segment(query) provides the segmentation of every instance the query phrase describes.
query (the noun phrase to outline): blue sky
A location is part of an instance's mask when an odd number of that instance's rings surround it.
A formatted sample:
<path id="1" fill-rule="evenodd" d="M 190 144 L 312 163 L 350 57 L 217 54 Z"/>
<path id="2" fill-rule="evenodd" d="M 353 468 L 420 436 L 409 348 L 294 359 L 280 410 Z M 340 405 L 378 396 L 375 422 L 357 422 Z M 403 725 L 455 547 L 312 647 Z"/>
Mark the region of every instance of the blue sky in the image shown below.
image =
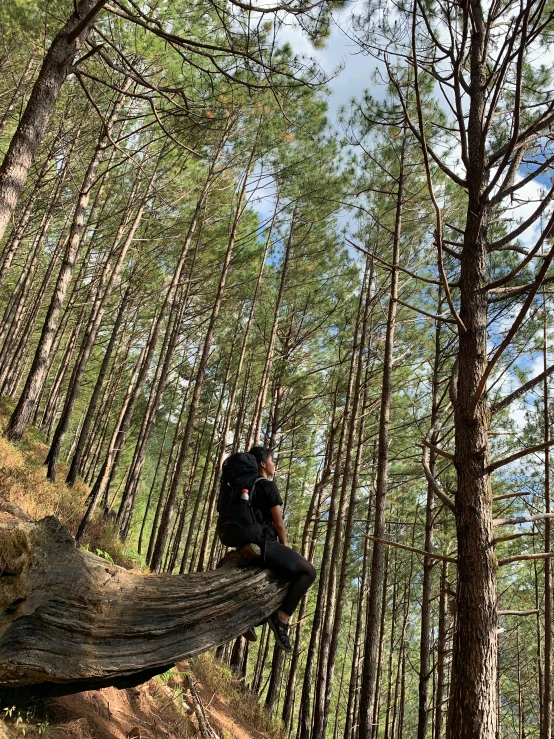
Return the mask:
<path id="1" fill-rule="evenodd" d="M 329 124 L 341 134 L 342 128 L 338 121 L 339 110 L 344 106 L 349 106 L 354 97 L 360 99 L 365 89 L 371 86 L 371 78 L 375 66 L 373 60 L 360 52 L 358 45 L 348 35 L 352 14 L 363 7 L 365 0 L 354 0 L 347 3 L 344 9 L 333 14 L 330 33 L 324 48 L 316 50 L 309 40 L 293 21 L 288 25 L 281 26 L 277 39 L 282 43 L 288 43 L 295 54 L 314 59 L 329 79 L 328 116 Z M 254 176 L 252 187 L 253 205 L 258 211 L 263 222 L 271 217 L 274 205 L 273 196 L 275 187 L 269 178 L 254 185 L 256 179 Z"/>
<path id="2" fill-rule="evenodd" d="M 336 126 L 338 109 L 344 105 L 348 105 L 354 96 L 360 98 L 364 90 L 371 85 L 371 77 L 374 66 L 373 60 L 361 53 L 357 44 L 348 35 L 351 15 L 363 7 L 363 0 L 354 0 L 354 2 L 348 2 L 343 10 L 334 13 L 331 23 L 331 32 L 324 49 L 315 49 L 303 33 L 296 28 L 290 27 L 281 30 L 280 39 L 289 43 L 295 53 L 307 55 L 315 59 L 328 76 L 336 75 L 330 80 L 329 115 L 330 123 Z"/>

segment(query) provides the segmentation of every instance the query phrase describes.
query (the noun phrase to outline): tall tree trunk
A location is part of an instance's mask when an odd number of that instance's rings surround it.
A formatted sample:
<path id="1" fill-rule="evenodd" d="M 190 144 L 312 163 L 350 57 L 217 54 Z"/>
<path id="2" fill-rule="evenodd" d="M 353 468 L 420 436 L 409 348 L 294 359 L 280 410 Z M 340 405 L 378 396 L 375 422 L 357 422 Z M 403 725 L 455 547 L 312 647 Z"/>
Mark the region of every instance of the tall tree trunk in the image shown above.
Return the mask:
<path id="1" fill-rule="evenodd" d="M 130 465 L 117 516 L 120 538 L 125 541 L 129 532 L 135 501 L 139 486 L 140 477 L 146 456 L 148 440 L 156 419 L 159 402 L 163 396 L 173 356 L 173 351 L 179 332 L 180 321 L 187 303 L 184 300 L 181 306 L 172 305 L 154 376 L 148 402 L 143 417 L 132 461 Z M 115 468 L 115 463 L 112 469 L 112 475 Z"/>
<path id="2" fill-rule="evenodd" d="M 56 263 L 61 255 L 64 244 L 60 239 L 44 275 L 40 286 L 26 315 L 19 333 L 13 335 L 12 343 L 0 368 L 0 395 L 15 395 L 13 388 L 13 377 L 18 371 L 19 367 L 26 359 L 23 355 L 42 303 Z M 12 356 L 9 362 L 8 356 Z"/>
<path id="3" fill-rule="evenodd" d="M 541 739 L 551 739 L 552 735 L 552 561 L 549 557 L 544 560 L 544 688 L 542 698 L 542 732 Z M 549 382 L 546 372 L 548 367 L 548 326 L 546 300 L 546 294 L 543 292 L 543 369 L 545 373 L 543 384 L 543 438 L 545 445 L 550 441 Z M 544 455 L 544 487 L 545 513 L 551 513 L 550 449 L 547 445 Z M 551 519 L 546 517 L 544 525 L 544 548 L 547 553 L 551 553 Z"/>
<path id="4" fill-rule="evenodd" d="M 45 462 L 48 467 L 47 476 L 50 481 L 55 481 L 58 460 L 64 435 L 68 427 L 75 403 L 79 394 L 81 383 L 99 331 L 112 291 L 114 283 L 120 272 L 141 220 L 147 200 L 150 194 L 150 183 L 117 257 L 115 264 L 110 269 L 110 260 L 106 259 L 106 268 L 107 280 L 104 287 L 102 279 L 97 300 L 91 314 L 91 320 L 83 337 L 79 355 L 73 370 L 60 419 L 54 434 L 48 455 Z M 123 227 L 116 236 L 115 249 L 123 233 Z M 130 203 L 137 189 L 132 187 Z"/>
<path id="5" fill-rule="evenodd" d="M 144 360 L 137 379 L 134 390 L 121 421 L 118 433 L 119 437 L 117 445 L 113 449 L 106 457 L 105 463 L 94 487 L 99 489 L 101 496 L 105 494 L 113 471 L 119 462 L 121 454 L 140 392 L 146 379 L 158 341 L 159 334 L 168 314 L 168 307 L 173 305 L 176 293 L 189 250 L 212 180 L 213 171 L 224 141 L 225 135 L 223 136 L 197 202 L 181 251 L 180 257 L 162 306 L 157 315 L 153 325 Z"/>
<path id="6" fill-rule="evenodd" d="M 0 168 L 0 241 L 10 221 L 37 151 L 53 111 L 62 86 L 73 63 L 76 54 L 85 41 L 94 18 L 108 0 L 80 0 L 67 22 L 54 38 L 46 55 L 22 117 Z"/>
<path id="7" fill-rule="evenodd" d="M 231 654 L 229 664 L 230 668 L 239 678 L 239 682 L 244 682 L 245 675 L 243 672 L 244 655 L 248 644 L 247 640 L 240 636 L 235 640 Z"/>
<path id="8" fill-rule="evenodd" d="M 254 149 L 252 149 L 239 194 L 237 205 L 230 232 L 227 249 L 211 314 L 195 381 L 191 402 L 174 473 L 161 519 L 156 542 L 153 552 L 151 566 L 155 571 L 159 571 L 161 564 L 171 518 L 182 471 L 189 447 L 211 348 L 216 324 L 220 309 L 236 237 L 238 227 L 242 213 L 247 184 L 254 155 Z"/>
<path id="9" fill-rule="evenodd" d="M 87 250 L 81 262 L 76 278 L 72 280 L 70 296 L 56 331 L 49 361 L 45 373 L 43 384 L 36 401 L 36 407 L 32 422 L 36 425 L 43 396 L 46 390 L 50 371 L 54 363 L 58 349 L 69 321 L 73 314 L 76 306 L 80 306 L 80 316 L 83 316 L 89 300 L 82 301 L 80 293 L 88 281 L 89 269 L 94 268 L 97 277 L 92 280 L 89 294 L 90 300 L 94 305 L 92 288 L 97 282 L 99 263 L 96 259 L 95 248 L 100 240 L 102 216 L 106 208 L 107 200 L 103 197 L 116 152 L 116 147 L 111 147 L 109 157 L 105 165 L 103 173 L 99 178 L 99 184 L 96 190 L 93 203 L 89 210 L 87 221 L 82 229 L 83 239 L 87 238 Z M 48 417 L 48 407 L 52 394 L 50 390 L 50 395 L 44 415 Z M 95 298 L 99 297 L 100 293 L 97 289 Z M 46 423 L 43 417 L 42 424 Z M 96 217 L 97 208 L 99 212 Z M 68 368 L 63 369 L 67 372 Z"/>
<path id="10" fill-rule="evenodd" d="M 113 107 L 105 128 L 102 132 L 86 172 L 75 209 L 71 228 L 67 243 L 61 268 L 59 273 L 30 371 L 24 389 L 7 427 L 6 433 L 9 440 L 18 441 L 22 436 L 31 416 L 35 409 L 36 402 L 43 385 L 52 350 L 54 336 L 78 255 L 82 236 L 85 215 L 93 185 L 96 179 L 96 174 L 107 148 L 111 145 L 110 133 L 116 121 L 123 99 L 121 94 Z M 1 222 L 1 172 L 0 174 L 0 226 Z M 130 80 L 125 83 L 129 86 Z"/>
<path id="11" fill-rule="evenodd" d="M 93 250 L 93 240 L 91 240 L 74 283 L 74 287 L 57 328 L 50 355 L 50 361 L 45 376 L 41 391 L 38 396 L 32 421 L 35 425 L 39 425 L 49 439 L 51 429 L 57 414 L 63 386 L 67 384 L 66 379 L 70 372 L 73 356 L 82 332 L 82 328 L 86 321 L 86 314 L 90 304 L 94 305 L 101 292 L 100 278 L 100 264 L 94 264 L 91 258 Z M 49 374 L 57 359 L 58 351 L 63 346 L 63 353 L 56 370 L 52 384 L 48 388 L 48 380 Z M 45 395 L 46 401 L 41 415 L 40 411 L 42 399 Z M 91 279 L 87 280 L 90 266 L 92 269 Z"/>
<path id="12" fill-rule="evenodd" d="M 29 57 L 28 61 L 24 70 L 20 77 L 11 97 L 8 103 L 4 109 L 4 113 L 0 119 L 0 135 L 1 135 L 8 120 L 10 114 L 20 99 L 26 81 L 35 63 L 37 57 L 36 53 L 32 53 Z"/>
<path id="13" fill-rule="evenodd" d="M 65 309 L 60 312 L 60 317 L 55 331 L 49 356 L 44 372 L 44 377 L 35 402 L 35 409 L 29 421 L 35 425 L 39 425 L 49 434 L 56 415 L 61 394 L 61 388 L 70 370 L 70 364 L 81 330 L 88 304 L 94 301 L 98 294 L 98 267 L 95 263 L 95 248 L 97 229 L 95 228 L 92 236 L 88 241 L 87 248 L 75 278 L 72 278 L 71 288 Z M 58 356 L 58 351 L 64 346 L 64 355 L 58 364 L 53 383 L 49 387 L 49 376 Z M 88 221 L 83 229 L 84 234 L 88 233 L 96 202 L 90 210 Z M 45 408 L 41 411 L 42 397 L 46 397 Z M 92 279 L 88 279 L 90 270 L 93 270 Z"/>
<path id="14" fill-rule="evenodd" d="M 91 486 L 100 464 L 100 457 L 104 447 L 108 448 L 110 443 L 108 431 L 112 428 L 112 435 L 118 432 L 122 409 L 120 408 L 118 420 L 114 428 L 112 423 L 113 411 L 120 397 L 121 386 L 125 382 L 130 384 L 123 394 L 123 405 L 127 405 L 132 389 L 131 385 L 135 382 L 140 360 L 143 355 L 139 355 L 138 362 L 130 359 L 131 352 L 142 335 L 139 311 L 137 306 L 133 316 L 126 321 L 124 327 L 120 332 L 114 360 L 109 370 L 108 379 L 103 389 L 99 405 L 99 412 L 95 414 L 93 427 L 91 433 L 86 441 L 83 456 L 83 477 L 87 485 Z M 93 496 L 96 491 L 92 490 L 89 497 Z M 127 373 L 131 373 L 128 381 Z M 129 325 L 130 331 L 126 330 Z"/>
<path id="15" fill-rule="evenodd" d="M 341 422 L 341 427 L 335 460 L 335 468 L 327 518 L 327 527 L 319 575 L 319 584 L 307 656 L 302 690 L 301 705 L 301 719 L 299 729 L 299 739 L 307 739 L 311 736 L 312 728 L 312 722 L 310 714 L 311 693 L 314 686 L 316 664 L 316 652 L 325 615 L 324 611 L 328 597 L 327 586 L 329 572 L 331 565 L 332 538 L 336 522 L 339 489 L 340 471 L 342 464 L 346 430 L 347 416 L 343 415 Z M 349 374 L 347 396 L 345 405 L 348 405 L 352 381 L 352 373 Z M 335 606 L 327 604 L 327 608 Z"/>
<path id="16" fill-rule="evenodd" d="M 127 538 L 134 506 L 147 453 L 150 436 L 154 428 L 157 417 L 158 409 L 164 395 L 179 337 L 181 333 L 181 325 L 189 303 L 189 296 L 199 248 L 201 229 L 199 231 L 185 291 L 178 305 L 171 304 L 171 311 L 175 316 L 173 326 L 169 321 L 167 330 L 146 409 L 141 425 L 137 442 L 127 478 L 118 513 L 118 518 L 120 534 L 123 539 Z"/>
<path id="17" fill-rule="evenodd" d="M 105 490 L 108 477 L 111 470 L 111 465 L 109 468 L 109 460 L 112 460 L 116 452 L 116 447 L 121 431 L 122 424 L 125 417 L 135 391 L 144 366 L 149 345 L 152 338 L 154 328 L 153 326 L 147 341 L 143 347 L 136 363 L 119 415 L 117 419 L 111 436 L 103 466 L 99 475 L 97 481 L 90 494 L 90 500 L 85 513 L 79 525 L 75 538 L 76 542 L 80 542 L 97 505 Z M 98 484 L 100 482 L 104 484 Z"/>
<path id="18" fill-rule="evenodd" d="M 175 399 L 178 387 L 177 381 L 173 385 L 173 390 L 166 414 L 166 420 L 163 437 L 161 442 L 157 461 L 145 508 L 137 543 L 137 553 L 142 554 L 144 534 L 153 496 L 162 462 L 166 460 L 165 445 L 172 418 L 174 407 Z"/>
<path id="19" fill-rule="evenodd" d="M 352 626 L 354 611 L 354 601 L 352 601 L 350 605 L 350 610 L 347 635 L 340 677 L 337 694 L 337 707 L 335 712 L 333 732 L 333 739 L 338 739 L 339 727 L 340 710 L 343 701 L 344 683 L 347 662 L 346 657 L 350 653 L 350 649 L 352 634 Z"/>
<path id="20" fill-rule="evenodd" d="M 521 656 L 519 630 L 519 622 L 516 627 L 516 672 L 517 678 L 518 700 L 518 726 L 517 739 L 525 739 L 525 734 L 523 718 L 523 707 L 521 679 Z"/>
<path id="21" fill-rule="evenodd" d="M 296 214 L 296 208 L 292 215 L 288 238 L 286 243 L 281 272 L 279 286 L 274 309 L 273 321 L 261 379 L 258 394 L 256 400 L 249 438 L 247 446 L 258 443 L 260 439 L 263 416 L 269 384 L 274 355 L 277 332 L 279 325 L 279 316 L 292 252 L 293 236 L 295 226 Z M 268 236 L 266 247 L 269 243 L 270 236 Z M 277 211 L 277 202 L 275 212 Z"/>
<path id="22" fill-rule="evenodd" d="M 378 459 L 377 463 L 374 535 L 377 539 L 384 539 L 387 486 L 388 482 L 389 436 L 390 414 L 392 389 L 393 355 L 397 311 L 400 244 L 405 181 L 404 162 L 406 138 L 404 134 L 400 156 L 400 165 L 396 203 L 396 213 L 394 231 L 390 294 L 386 330 L 379 425 Z M 381 601 L 383 595 L 384 565 L 385 553 L 383 544 L 374 540 L 368 600 L 368 617 L 366 631 L 360 697 L 359 734 L 360 739 L 372 739 L 372 729 L 373 703 L 376 678 L 376 662 L 378 648 Z"/>
<path id="23" fill-rule="evenodd" d="M 6 306 L 0 326 L 0 341 L 5 338 L 0 350 L 0 367 L 9 367 L 8 358 L 13 348 L 28 306 L 29 296 L 34 279 L 44 241 L 47 235 L 52 216 L 52 211 L 45 214 L 36 238 L 30 248 L 28 257 L 12 294 Z M 4 371 L 0 374 L 0 387 L 3 382 L 5 376 Z"/>
<path id="24" fill-rule="evenodd" d="M 537 691 L 539 703 L 541 707 L 540 716 L 541 723 L 539 731 L 543 731 L 542 723 L 544 715 L 543 707 L 544 703 L 544 686 L 543 671 L 542 644 L 542 615 L 540 610 L 541 600 L 539 589 L 539 580 L 537 568 L 537 561 L 533 561 L 534 577 L 534 590 L 536 614 L 536 656 L 537 678 Z"/>
<path id="25" fill-rule="evenodd" d="M 442 735 L 443 717 L 444 713 L 443 704 L 446 685 L 447 632 L 448 595 L 447 597 L 448 585 L 448 563 L 443 560 L 441 573 L 437 644 L 437 676 L 435 696 L 435 708 L 434 739 L 441 739 Z"/>
<path id="26" fill-rule="evenodd" d="M 150 565 L 157 537 L 159 523 L 164 506 L 166 497 L 166 492 L 173 478 L 181 435 L 181 431 L 186 409 L 188 408 L 188 400 L 192 387 L 191 378 L 188 378 L 187 386 L 182 400 L 173 438 L 168 461 L 161 487 L 150 534 L 146 558 L 147 563 Z M 200 347 L 195 356 L 192 368 L 191 377 L 195 376 L 198 364 L 201 354 Z"/>
<path id="27" fill-rule="evenodd" d="M 272 713 L 276 705 L 278 694 L 278 690 L 281 680 L 281 676 L 284 659 L 284 653 L 280 647 L 276 644 L 274 644 L 274 648 L 268 690 L 266 695 L 265 706 L 270 713 Z"/>
<path id="28" fill-rule="evenodd" d="M 328 675 L 330 665 L 333 625 L 337 612 L 339 621 L 342 615 L 342 604 L 339 604 L 339 594 L 337 590 L 337 576 L 344 531 L 344 519 L 348 499 L 347 492 L 350 481 L 353 445 L 357 419 L 357 404 L 359 397 L 359 384 L 362 374 L 361 357 L 357 349 L 362 310 L 367 279 L 366 270 L 363 287 L 360 293 L 350 355 L 350 361 L 347 390 L 345 398 L 340 446 L 345 449 L 344 460 L 337 459 L 332 497 L 337 497 L 336 521 L 333 532 L 333 538 L 330 540 L 331 528 L 329 526 L 325 546 L 330 548 L 330 558 L 326 594 L 325 612 L 320 633 L 318 667 L 315 685 L 312 735 L 313 739 L 323 739 L 326 731 L 328 715 L 327 695 Z M 344 558 L 348 556 L 345 546 L 343 553 Z M 334 663 L 331 667 L 331 678 L 334 667 Z"/>
<path id="29" fill-rule="evenodd" d="M 489 213 L 481 198 L 486 182 L 484 166 L 484 117 L 487 74 L 487 26 L 480 0 L 471 0 L 472 25 L 469 61 L 471 81 L 468 120 L 468 205 L 460 263 L 460 318 L 465 329 L 459 329 L 457 398 L 455 404 L 455 465 L 457 473 L 456 516 L 457 540 L 457 626 L 454 643 L 453 666 L 454 680 L 451 711 L 451 739 L 495 739 L 497 732 L 497 698 L 496 689 L 497 665 L 497 563 L 494 548 L 491 479 L 489 471 L 488 406 L 486 395 L 479 387 L 487 365 L 487 315 L 488 293 L 481 287 L 487 283 L 487 232 Z"/>
<path id="30" fill-rule="evenodd" d="M 337 428 L 334 422 L 336 407 L 333 408 L 329 434 L 325 449 L 325 456 L 320 478 L 314 488 L 305 520 L 302 534 L 301 555 L 311 560 L 313 555 L 309 552 L 315 550 L 321 524 L 319 518 L 319 514 L 323 492 L 326 482 L 332 473 L 332 464 L 334 459 L 335 439 Z M 301 602 L 297 619 L 293 652 L 289 669 L 289 676 L 283 706 L 282 718 L 286 727 L 292 721 L 293 699 L 293 687 L 295 683 L 301 655 L 301 639 L 308 597 L 306 595 Z M 312 521 L 315 519 L 312 528 Z"/>
<path id="31" fill-rule="evenodd" d="M 359 683 L 359 666 L 360 644 L 362 636 L 363 624 L 363 616 L 366 603 L 366 598 L 369 550 L 369 545 L 370 541 L 368 537 L 370 529 L 371 519 L 371 508 L 370 502 L 368 499 L 367 507 L 365 531 L 365 539 L 363 549 L 362 572 L 361 572 L 357 613 L 352 655 L 352 661 L 349 685 L 349 690 L 346 709 L 346 715 L 344 731 L 343 735 L 344 739 L 353 739 L 354 734 L 355 706 Z M 361 424 L 361 430 L 363 430 L 363 424 Z"/>
<path id="32" fill-rule="evenodd" d="M 201 450 L 205 450 L 204 439 L 208 424 L 208 419 L 213 420 L 205 456 L 201 478 L 197 490 L 195 505 L 195 510 L 198 511 L 199 505 L 204 496 L 202 494 L 208 471 L 212 469 L 213 445 L 219 422 L 226 382 L 229 376 L 229 363 L 227 366 L 223 387 L 217 401 L 217 408 L 214 415 L 211 409 L 212 397 L 207 404 L 207 411 L 201 431 L 197 436 L 196 448 L 193 455 L 191 468 L 188 474 L 188 481 L 185 486 L 183 495 L 186 502 L 181 514 L 174 549 L 169 560 L 169 565 L 165 567 L 165 571 L 173 571 L 178 558 L 184 527 L 186 514 L 192 490 L 195 486 L 196 474 L 200 458 Z M 188 533 L 191 534 L 194 527 L 191 516 Z M 217 376 L 220 361 L 214 369 L 214 376 Z M 180 575 L 185 570 L 181 559 L 181 568 Z M 183 550 L 183 559 L 185 552 Z"/>
<path id="33" fill-rule="evenodd" d="M 88 406 L 71 462 L 66 481 L 69 486 L 73 485 L 78 475 L 82 473 L 81 464 L 84 449 L 98 404 L 108 369 L 124 315 L 127 309 L 132 287 L 132 274 L 128 285 L 119 305 L 118 311 L 102 361 L 100 368 Z"/>
<path id="34" fill-rule="evenodd" d="M 430 663 L 431 649 L 430 645 L 431 631 L 430 627 L 433 561 L 430 557 L 425 557 L 423 567 L 423 576 L 421 604 L 420 653 L 418 695 L 418 716 L 417 739 L 426 739 L 427 731 L 429 707 L 428 700 L 428 688 L 430 676 Z M 441 356 L 441 322 L 437 321 L 435 328 L 435 352 L 431 385 L 432 389 L 431 408 L 431 434 L 430 441 L 436 445 L 438 438 L 435 428 L 438 416 L 439 392 L 439 372 Z M 425 543 L 424 548 L 426 552 L 432 553 L 433 545 L 434 493 L 430 484 L 428 484 L 427 491 L 425 526 Z M 431 452 L 429 467 L 433 475 L 436 459 L 435 453 Z M 439 293 L 438 312 L 441 313 L 441 302 Z"/>
<path id="35" fill-rule="evenodd" d="M 197 493 L 192 515 L 190 521 L 180 566 L 179 574 L 183 574 L 186 569 L 193 533 L 196 529 L 196 523 L 201 502 L 206 499 L 203 494 L 209 470 L 213 467 L 212 451 L 226 447 L 226 437 L 225 428 L 228 428 L 229 417 L 231 409 L 228 404 L 224 427 L 219 444 L 214 444 L 228 383 L 232 365 L 232 361 L 239 324 L 237 324 L 228 360 L 224 379 L 220 391 L 219 403 L 213 421 L 212 430 L 205 462 Z M 211 529 L 211 521 L 204 523 L 206 532 Z M 214 475 L 216 482 L 213 488 L 217 489 L 218 475 Z M 220 450 L 219 458 L 222 462 Z M 220 465 L 216 468 L 219 472 Z"/>
<path id="36" fill-rule="evenodd" d="M 400 731 L 396 727 L 400 727 L 402 719 L 403 706 L 402 697 L 402 687 L 405 683 L 405 666 L 406 636 L 410 606 L 410 585 L 412 581 L 414 559 L 413 552 L 410 556 L 410 564 L 404 589 L 404 612 L 401 633 L 399 643 L 399 650 L 395 688 L 395 692 L 393 716 L 391 731 L 391 737 L 395 738 L 400 735 Z M 414 543 L 412 534 L 412 547 Z"/>
<path id="37" fill-rule="evenodd" d="M 314 722 L 313 739 L 324 739 L 326 732 L 333 684 L 334 670 L 342 625 L 342 616 L 346 598 L 346 590 L 348 579 L 347 571 L 350 557 L 350 545 L 352 539 L 358 482 L 358 473 L 362 448 L 361 437 L 358 444 L 353 466 L 352 462 L 356 431 L 359 419 L 360 402 L 364 397 L 362 389 L 369 317 L 372 306 L 373 263 L 367 261 L 353 339 L 351 373 L 355 373 L 352 392 L 347 400 L 351 406 L 348 412 L 348 427 L 344 465 L 342 477 L 339 509 L 331 558 L 332 565 L 329 582 L 336 580 L 338 571 L 338 583 L 336 597 L 336 608 L 333 615 L 328 609 L 322 641 L 322 646 L 327 639 L 329 645 L 327 657 L 320 660 L 318 672 L 317 697 L 321 703 L 318 714 L 314 709 Z M 351 491 L 347 494 L 349 485 Z"/>
<path id="38" fill-rule="evenodd" d="M 90 299 L 94 296 L 89 292 L 77 313 L 76 320 L 74 326 L 68 330 L 68 335 L 63 352 L 61 361 L 59 365 L 51 388 L 43 415 L 39 426 L 46 435 L 47 439 L 50 439 L 51 430 L 57 416 L 62 395 L 62 389 L 66 383 L 66 378 L 69 373 L 79 338 L 81 334 L 85 318 L 85 306 Z M 63 341 L 69 319 L 62 328 L 60 332 L 60 343 Z"/>
<path id="39" fill-rule="evenodd" d="M 385 644 L 386 628 L 387 606 L 387 600 L 390 549 L 387 547 L 385 554 L 385 559 L 382 602 L 381 611 L 381 617 L 379 631 L 379 640 L 376 670 L 376 681 L 374 695 L 372 720 L 373 724 L 372 733 L 372 739 L 377 739 L 379 732 L 379 722 L 381 703 L 381 694 L 383 666 L 385 658 Z M 358 703 L 357 709 L 359 709 L 360 699 L 360 691 L 357 693 Z M 366 618 L 366 632 L 367 630 L 367 616 Z M 359 722 L 358 724 L 358 734 L 359 732 Z M 356 715 L 359 715 L 357 710 Z"/>
<path id="40" fill-rule="evenodd" d="M 95 293 L 95 282 L 94 278 L 87 286 L 85 277 L 91 264 L 91 258 L 94 242 L 91 238 L 77 275 L 73 282 L 73 286 L 65 310 L 60 311 L 60 318 L 55 330 L 48 360 L 45 367 L 43 380 L 35 402 L 35 409 L 29 421 L 35 425 L 40 425 L 45 431 L 52 422 L 52 416 L 55 412 L 62 382 L 64 382 L 78 337 L 85 312 L 87 303 L 92 299 Z M 48 384 L 50 373 L 56 362 L 58 351 L 64 346 L 64 355 L 58 365 L 51 387 Z M 40 413 L 42 400 L 45 395 L 47 399 L 42 414 Z M 79 300 L 81 289 L 85 290 L 84 300 Z M 34 329 L 34 325 L 29 328 Z M 41 419 L 39 424 L 39 415 Z"/>
<path id="41" fill-rule="evenodd" d="M 254 364 L 254 354 L 252 353 L 248 358 L 245 375 L 240 394 L 240 400 L 236 415 L 233 433 L 233 440 L 231 449 L 231 453 L 237 452 L 241 447 L 241 440 L 244 436 L 245 419 L 247 414 L 247 410 L 251 401 L 251 380 Z M 244 446 L 248 450 L 251 439 L 251 435 L 247 432 Z"/>
<path id="42" fill-rule="evenodd" d="M 387 696 L 385 714 L 384 739 L 390 739 L 390 729 L 392 706 L 393 678 L 393 670 L 395 651 L 395 643 L 397 623 L 398 597 L 398 563 L 397 550 L 394 550 L 392 556 L 394 560 L 394 570 L 393 591 L 391 611 L 391 624 L 390 639 L 388 653 L 388 664 L 386 682 L 386 686 Z M 381 728 L 377 725 L 377 732 Z"/>
<path id="43" fill-rule="evenodd" d="M 258 657 L 254 671 L 254 674 L 251 689 L 254 694 L 260 696 L 264 669 L 267 659 L 269 650 L 269 646 L 273 639 L 269 629 L 266 623 L 264 623 L 260 640 L 260 645 L 258 653 Z"/>
<path id="44" fill-rule="evenodd" d="M 55 154 L 58 143 L 56 139 L 47 155 L 29 196 L 22 213 L 14 227 L 0 258 L 0 285 L 10 269 L 13 258 L 17 252 L 26 232 L 27 227 L 36 208 L 38 196 L 51 165 L 51 161 Z M 51 211 L 55 204 L 60 187 L 63 182 L 68 171 L 68 166 L 75 145 L 80 135 L 80 126 L 71 145 L 64 168 L 60 174 L 51 203 Z M 62 126 L 59 127 L 58 137 L 61 133 Z"/>
<path id="45" fill-rule="evenodd" d="M 231 392 L 228 403 L 224 426 L 221 436 L 222 437 L 218 469 L 220 468 L 223 463 L 226 452 L 233 411 L 240 382 L 242 370 L 251 328 L 263 276 L 264 272 L 265 264 L 277 215 L 279 198 L 277 198 L 275 209 L 271 220 L 259 269 L 254 290 L 251 298 L 249 314 L 245 328 L 235 376 Z M 234 437 L 234 444 L 237 445 L 240 427 L 237 427 Z M 248 170 L 250 170 L 254 154 L 253 148 L 249 161 Z M 240 414 L 237 414 L 237 424 L 240 420 Z M 248 381 L 248 372 L 245 384 L 246 385 Z M 256 137 L 256 139 L 259 133 L 259 128 Z M 243 185 L 246 186 L 246 179 Z"/>

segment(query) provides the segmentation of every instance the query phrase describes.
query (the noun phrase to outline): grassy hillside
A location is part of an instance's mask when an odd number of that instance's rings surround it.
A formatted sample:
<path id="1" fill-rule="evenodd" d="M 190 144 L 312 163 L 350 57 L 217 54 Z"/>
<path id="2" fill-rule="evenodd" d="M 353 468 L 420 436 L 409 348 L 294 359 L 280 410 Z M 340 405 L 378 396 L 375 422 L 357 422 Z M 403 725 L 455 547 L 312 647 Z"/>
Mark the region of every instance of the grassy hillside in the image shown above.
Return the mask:
<path id="1" fill-rule="evenodd" d="M 15 503 L 36 520 L 49 515 L 56 515 L 70 530 L 74 535 L 84 511 L 84 502 L 89 492 L 88 487 L 79 479 L 71 489 L 64 484 L 68 466 L 60 464 L 56 482 L 52 483 L 46 480 L 44 462 L 48 449 L 41 433 L 30 427 L 18 445 L 12 445 L 0 434 L 0 498 Z M 98 553 L 105 553 L 117 564 L 124 567 L 141 566 L 140 559 L 130 551 L 126 550 L 118 538 L 114 528 L 104 520 L 99 510 L 92 520 L 82 545 Z M 13 405 L 2 398 L 0 402 L 0 433 L 5 429 Z"/>
<path id="2" fill-rule="evenodd" d="M 22 737 L 44 737 L 48 739 L 181 739 L 199 736 L 199 711 L 221 739 L 263 739 L 278 739 L 282 734 L 280 728 L 225 664 L 219 662 L 209 653 L 178 665 L 169 672 L 133 689 L 119 691 L 113 688 L 46 700 L 38 704 L 15 706 L 0 706 L 0 739 L 18 739 Z M 67 467 L 60 465 L 57 483 L 46 481 L 44 461 L 48 449 L 41 435 L 31 428 L 17 447 L 0 435 L 0 499 L 15 503 L 35 519 L 54 514 L 74 533 L 82 515 L 84 502 L 90 490 L 80 481 L 70 490 L 64 483 Z M 84 546 L 124 567 L 144 568 L 144 564 L 136 553 L 125 548 L 113 527 L 98 513 L 89 526 Z M 3 400 L 0 404 L 0 431 L 5 427 L 12 406 Z M 196 687 L 200 702 L 196 701 L 190 686 L 190 679 Z"/>

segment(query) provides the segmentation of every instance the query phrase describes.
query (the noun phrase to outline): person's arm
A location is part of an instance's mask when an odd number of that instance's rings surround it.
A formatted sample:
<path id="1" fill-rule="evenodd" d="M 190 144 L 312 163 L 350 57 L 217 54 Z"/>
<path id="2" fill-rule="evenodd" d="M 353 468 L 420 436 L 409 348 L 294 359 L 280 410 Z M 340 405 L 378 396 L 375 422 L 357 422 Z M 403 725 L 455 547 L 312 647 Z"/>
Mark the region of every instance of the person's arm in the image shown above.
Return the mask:
<path id="1" fill-rule="evenodd" d="M 281 507 L 282 506 L 278 505 L 271 508 L 272 521 L 280 542 L 286 546 L 287 544 L 287 540 L 283 516 L 282 513 Z"/>

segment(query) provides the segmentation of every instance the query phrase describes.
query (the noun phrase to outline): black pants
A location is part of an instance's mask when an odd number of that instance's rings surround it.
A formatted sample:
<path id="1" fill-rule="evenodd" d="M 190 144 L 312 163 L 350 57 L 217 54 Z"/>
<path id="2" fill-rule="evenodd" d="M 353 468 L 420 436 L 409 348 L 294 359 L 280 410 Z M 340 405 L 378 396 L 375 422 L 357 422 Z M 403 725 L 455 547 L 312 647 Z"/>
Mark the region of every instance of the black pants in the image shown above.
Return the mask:
<path id="1" fill-rule="evenodd" d="M 289 615 L 293 614 L 303 596 L 314 582 L 317 573 L 312 564 L 297 552 L 277 541 L 270 541 L 265 542 L 265 566 L 281 574 L 291 581 L 288 591 L 281 605 L 280 609 Z"/>

